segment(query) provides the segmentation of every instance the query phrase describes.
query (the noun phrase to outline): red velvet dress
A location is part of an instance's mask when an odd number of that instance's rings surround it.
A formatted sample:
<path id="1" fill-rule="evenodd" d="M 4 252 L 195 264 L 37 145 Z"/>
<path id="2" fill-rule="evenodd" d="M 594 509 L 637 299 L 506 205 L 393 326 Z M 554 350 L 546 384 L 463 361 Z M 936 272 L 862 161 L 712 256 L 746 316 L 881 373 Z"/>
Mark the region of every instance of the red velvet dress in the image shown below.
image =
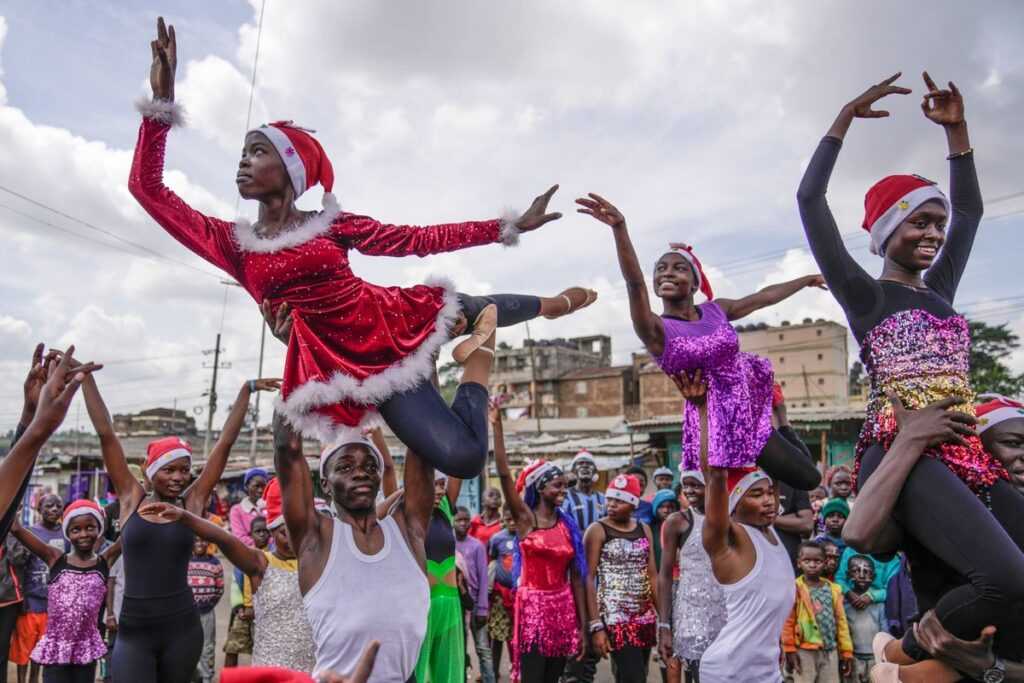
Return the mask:
<path id="1" fill-rule="evenodd" d="M 348 251 L 353 248 L 365 254 L 386 256 L 427 255 L 497 242 L 514 244 L 517 238 L 515 226 L 500 219 L 420 227 L 387 225 L 365 216 L 322 213 L 271 239 L 259 238 L 246 220 L 232 223 L 206 216 L 191 208 L 162 182 L 168 124 L 147 116 L 141 126 L 128 185 L 134 197 L 162 228 L 193 252 L 233 277 L 258 302 L 267 298 L 275 309 L 286 301 L 292 309 L 293 328 L 287 352 L 282 388 L 277 407 L 297 429 L 329 443 L 351 436 L 351 432 L 380 422 L 375 406 L 395 393 L 413 388 L 429 377 L 434 367 L 433 355 L 446 340 L 460 307 L 452 284 L 442 279 L 408 288 L 378 286 L 361 279 L 350 269 Z"/>

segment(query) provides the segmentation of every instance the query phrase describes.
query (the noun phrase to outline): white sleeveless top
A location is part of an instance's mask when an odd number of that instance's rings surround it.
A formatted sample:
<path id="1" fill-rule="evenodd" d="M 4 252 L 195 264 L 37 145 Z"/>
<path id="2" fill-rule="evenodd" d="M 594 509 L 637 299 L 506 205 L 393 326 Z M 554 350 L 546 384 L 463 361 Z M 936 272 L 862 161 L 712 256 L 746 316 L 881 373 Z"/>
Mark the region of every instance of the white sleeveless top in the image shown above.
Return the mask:
<path id="1" fill-rule="evenodd" d="M 375 555 L 365 555 L 356 547 L 351 527 L 337 518 L 333 519 L 333 532 L 329 557 L 321 577 L 303 598 L 316 648 L 316 671 L 333 670 L 342 675 L 350 673 L 368 643 L 375 639 L 381 644 L 369 683 L 387 683 L 404 682 L 412 677 L 426 630 L 431 595 L 426 575 L 413 556 L 393 517 L 389 516 L 378 521 L 385 537 L 383 548 Z"/>
<path id="2" fill-rule="evenodd" d="M 722 586 L 726 598 L 727 622 L 701 659 L 699 672 L 702 683 L 733 683 L 738 680 L 752 683 L 780 683 L 783 679 L 779 666 L 780 654 L 780 639 L 786 619 L 793 607 L 796 593 L 794 572 L 787 550 L 773 530 L 769 531 L 775 539 L 775 544 L 770 543 L 759 529 L 742 524 L 752 541 L 756 556 L 755 563 L 749 574 L 735 583 Z"/>

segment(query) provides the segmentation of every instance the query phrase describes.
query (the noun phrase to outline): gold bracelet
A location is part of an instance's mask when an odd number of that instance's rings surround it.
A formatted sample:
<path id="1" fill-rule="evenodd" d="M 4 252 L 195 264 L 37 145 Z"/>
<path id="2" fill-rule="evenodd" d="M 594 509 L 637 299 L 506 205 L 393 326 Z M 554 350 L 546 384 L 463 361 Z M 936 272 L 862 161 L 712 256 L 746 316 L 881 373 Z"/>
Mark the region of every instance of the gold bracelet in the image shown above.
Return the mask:
<path id="1" fill-rule="evenodd" d="M 974 153 L 973 147 L 971 147 L 966 150 L 962 151 L 963 152 L 952 153 L 947 156 L 947 160 L 951 160 L 965 156 Z"/>

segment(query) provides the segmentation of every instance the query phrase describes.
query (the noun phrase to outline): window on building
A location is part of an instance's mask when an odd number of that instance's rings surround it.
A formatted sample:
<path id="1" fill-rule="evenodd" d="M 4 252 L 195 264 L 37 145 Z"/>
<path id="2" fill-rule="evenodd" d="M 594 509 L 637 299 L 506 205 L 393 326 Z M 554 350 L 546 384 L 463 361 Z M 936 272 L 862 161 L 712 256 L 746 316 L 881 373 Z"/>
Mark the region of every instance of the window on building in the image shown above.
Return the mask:
<path id="1" fill-rule="evenodd" d="M 804 408 L 808 407 L 808 405 L 805 401 L 804 403 L 801 403 L 801 407 L 805 407 Z"/>
<path id="2" fill-rule="evenodd" d="M 519 370 L 525 369 L 526 365 L 526 358 L 522 357 L 516 357 L 516 369 Z"/>
<path id="3" fill-rule="evenodd" d="M 588 417 L 588 408 L 581 406 L 576 408 L 576 417 Z"/>
<path id="4" fill-rule="evenodd" d="M 824 385 L 825 383 L 825 382 L 824 378 L 818 378 L 818 384 L 820 385 Z"/>
<path id="5" fill-rule="evenodd" d="M 780 384 L 784 388 L 786 387 L 786 383 L 785 380 L 782 380 Z"/>
<path id="6" fill-rule="evenodd" d="M 578 395 L 587 395 L 588 386 L 586 381 L 577 381 L 575 385 L 575 393 Z"/>
<path id="7" fill-rule="evenodd" d="M 779 359 L 779 363 L 782 364 L 785 362 L 785 358 L 784 356 L 780 356 Z"/>
<path id="8" fill-rule="evenodd" d="M 817 358 L 819 361 L 823 360 L 823 354 L 819 353 L 818 355 L 817 353 Z"/>
<path id="9" fill-rule="evenodd" d="M 819 402 L 819 407 L 824 407 L 825 405 L 825 403 L 823 402 Z"/>
<path id="10" fill-rule="evenodd" d="M 784 334 L 780 333 L 779 333 L 778 337 L 779 341 L 782 341 L 784 338 Z"/>
<path id="11" fill-rule="evenodd" d="M 822 331 L 821 329 L 817 329 L 816 332 L 816 336 L 822 336 Z"/>

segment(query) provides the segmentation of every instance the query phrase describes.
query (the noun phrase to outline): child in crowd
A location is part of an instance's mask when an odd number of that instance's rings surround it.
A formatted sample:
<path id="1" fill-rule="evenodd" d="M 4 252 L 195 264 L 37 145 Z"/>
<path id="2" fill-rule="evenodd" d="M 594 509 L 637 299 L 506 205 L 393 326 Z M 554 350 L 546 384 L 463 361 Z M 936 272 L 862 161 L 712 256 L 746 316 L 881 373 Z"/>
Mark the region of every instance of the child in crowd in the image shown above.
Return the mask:
<path id="1" fill-rule="evenodd" d="M 824 487 L 820 486 L 808 492 L 812 511 L 815 517 L 815 525 L 810 537 L 815 537 L 825 532 L 824 521 L 821 515 L 821 509 L 828 499 L 828 490 Z"/>
<path id="2" fill-rule="evenodd" d="M 471 517 L 468 508 L 459 506 L 453 520 L 453 529 L 455 536 L 457 557 L 461 557 L 464 563 L 463 575 L 466 582 L 466 587 L 472 606 L 468 611 L 468 621 L 480 668 L 482 683 L 494 683 L 495 679 L 490 639 L 487 630 L 489 610 L 487 550 L 482 542 L 468 533 L 471 526 Z"/>
<path id="3" fill-rule="evenodd" d="M 852 505 L 854 501 L 853 490 L 853 481 L 850 469 L 844 465 L 839 465 L 832 470 L 828 484 L 831 498 L 843 500 L 848 506 Z"/>
<path id="4" fill-rule="evenodd" d="M 63 537 L 70 543 L 71 551 L 67 553 L 23 528 L 15 520 L 13 533 L 22 544 L 48 567 L 48 608 L 45 632 L 30 654 L 32 663 L 45 668 L 43 678 L 46 683 L 90 683 L 95 680 L 97 661 L 106 654 L 106 646 L 99 632 L 99 617 L 105 601 L 110 564 L 117 559 L 122 548 L 119 541 L 98 554 L 93 551 L 102 532 L 105 516 L 100 506 L 89 500 L 79 500 L 67 507 L 62 516 L 61 527 Z"/>
<path id="5" fill-rule="evenodd" d="M 828 540 L 818 541 L 825 553 L 826 560 L 822 576 L 830 581 L 835 581 L 838 566 L 841 556 L 839 548 L 832 542 Z"/>
<path id="6" fill-rule="evenodd" d="M 839 586 L 823 577 L 826 560 L 824 549 L 815 541 L 804 541 L 799 547 L 797 564 L 802 573 L 796 580 L 796 600 L 782 632 L 782 639 L 787 671 L 792 673 L 795 683 L 840 683 L 840 676 L 847 678 L 852 670 L 853 647 L 843 604 L 842 592 Z"/>
<path id="7" fill-rule="evenodd" d="M 488 632 L 491 639 L 492 658 L 495 672 L 499 672 L 504 644 L 511 641 L 513 631 L 513 622 L 515 595 L 515 580 L 513 572 L 515 539 L 515 522 L 510 508 L 507 503 L 502 506 L 503 529 L 491 537 L 488 546 L 488 556 L 490 560 L 489 574 L 493 576 L 492 591 L 489 602 L 490 606 L 488 617 Z"/>
<path id="8" fill-rule="evenodd" d="M 896 638 L 901 638 L 912 625 L 913 621 L 919 613 L 918 605 L 911 581 L 911 568 L 905 554 L 900 553 L 898 559 L 898 569 L 889 580 L 886 589 L 885 607 L 886 617 L 886 630 Z"/>
<path id="9" fill-rule="evenodd" d="M 872 651 L 872 642 L 876 634 L 885 630 L 885 620 L 884 601 L 875 601 L 870 594 L 871 588 L 876 578 L 876 566 L 871 557 L 855 553 L 848 561 L 847 570 L 851 586 L 844 604 L 850 629 L 854 651 L 853 671 L 851 679 L 852 683 L 869 683 L 870 678 L 869 673 L 875 662 Z"/>
<path id="10" fill-rule="evenodd" d="M 214 610 L 224 593 L 224 571 L 220 560 L 210 553 L 210 543 L 205 539 L 197 535 L 194 541 L 193 555 L 189 563 L 188 572 L 188 580 L 196 606 L 199 612 L 204 638 L 202 653 L 199 660 L 197 671 L 202 683 L 212 683 L 215 675 L 216 643 L 216 616 Z"/>
<path id="11" fill-rule="evenodd" d="M 825 532 L 814 539 L 819 542 L 829 541 L 839 549 L 840 554 L 845 550 L 846 544 L 842 537 L 842 530 L 849 515 L 849 506 L 843 498 L 832 498 L 823 505 L 821 511 L 821 516 L 824 521 Z"/>
<path id="12" fill-rule="evenodd" d="M 233 667 L 238 665 L 238 654 L 245 654 L 252 655 L 253 649 L 253 609 L 243 606 L 242 585 L 236 583 L 232 590 L 232 613 L 230 618 L 228 635 L 223 650 L 225 654 L 224 667 Z M 250 536 L 256 549 L 263 551 L 269 546 L 270 533 L 267 527 L 266 519 L 261 515 L 251 519 Z"/>

